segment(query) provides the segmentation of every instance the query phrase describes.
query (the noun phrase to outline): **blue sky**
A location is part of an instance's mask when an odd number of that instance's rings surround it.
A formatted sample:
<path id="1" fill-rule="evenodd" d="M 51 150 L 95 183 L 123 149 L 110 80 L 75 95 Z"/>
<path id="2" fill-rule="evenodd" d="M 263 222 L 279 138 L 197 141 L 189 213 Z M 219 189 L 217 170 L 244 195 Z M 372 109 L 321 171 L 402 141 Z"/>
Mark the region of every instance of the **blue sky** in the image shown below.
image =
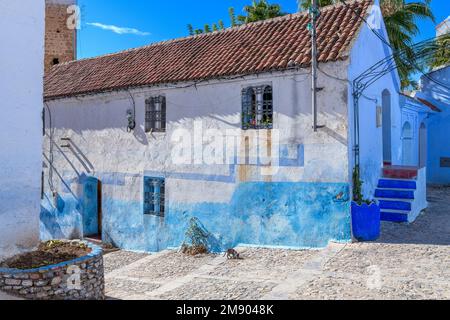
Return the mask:
<path id="1" fill-rule="evenodd" d="M 227 26 L 229 24 L 228 13 L 228 7 L 234 7 L 237 14 L 241 13 L 243 6 L 249 4 L 252 0 L 202 0 L 188 1 L 174 0 L 170 1 L 152 0 L 79 0 L 82 13 L 82 27 L 78 35 L 78 58 L 90 57 L 145 45 L 153 42 L 186 36 L 188 32 L 186 25 L 191 22 L 195 27 L 202 28 L 205 23 L 213 23 L 222 18 Z M 450 0 L 432 0 L 432 6 L 438 23 L 450 15 Z M 435 25 L 431 22 L 420 22 L 421 34 L 417 37 L 417 41 L 430 38 L 435 35 Z M 296 12 L 297 8 L 296 0 L 278 0 L 277 3 L 281 4 L 284 11 L 289 13 Z"/>

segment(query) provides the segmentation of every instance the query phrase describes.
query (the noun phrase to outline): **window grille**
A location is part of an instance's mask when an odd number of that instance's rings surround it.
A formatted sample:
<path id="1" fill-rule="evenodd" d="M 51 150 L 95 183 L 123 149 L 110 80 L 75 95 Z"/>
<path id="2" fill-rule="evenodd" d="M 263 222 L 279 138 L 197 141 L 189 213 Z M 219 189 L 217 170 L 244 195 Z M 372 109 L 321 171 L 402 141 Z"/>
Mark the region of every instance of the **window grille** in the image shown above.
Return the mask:
<path id="1" fill-rule="evenodd" d="M 152 97 L 146 100 L 145 126 L 146 132 L 166 132 L 166 98 L 163 96 L 158 96 L 156 97 Z"/>
<path id="2" fill-rule="evenodd" d="M 261 86 L 245 88 L 242 91 L 242 130 L 255 129 L 273 129 L 273 92 L 271 86 L 265 85 L 266 86 Z"/>
<path id="3" fill-rule="evenodd" d="M 164 217 L 165 213 L 165 183 L 164 179 L 158 178 L 144 177 L 144 215 L 151 215 L 160 217 Z"/>

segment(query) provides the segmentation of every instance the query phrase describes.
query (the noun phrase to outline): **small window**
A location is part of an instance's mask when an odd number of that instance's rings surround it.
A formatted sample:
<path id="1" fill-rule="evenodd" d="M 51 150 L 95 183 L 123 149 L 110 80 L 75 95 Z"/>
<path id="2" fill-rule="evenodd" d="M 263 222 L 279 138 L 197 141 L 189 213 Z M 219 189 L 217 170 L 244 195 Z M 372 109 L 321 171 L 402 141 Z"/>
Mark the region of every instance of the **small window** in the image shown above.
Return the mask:
<path id="1" fill-rule="evenodd" d="M 152 97 L 146 100 L 145 128 L 146 132 L 166 132 L 166 98 L 163 96 L 158 96 L 156 97 Z"/>
<path id="2" fill-rule="evenodd" d="M 160 217 L 164 217 L 165 213 L 165 180 L 161 178 L 144 177 L 144 215 L 151 215 Z"/>
<path id="3" fill-rule="evenodd" d="M 54 58 L 52 61 L 52 65 L 57 65 L 61 62 L 59 62 L 59 58 Z"/>
<path id="4" fill-rule="evenodd" d="M 243 89 L 242 94 L 242 126 L 243 130 L 254 129 L 273 129 L 273 94 L 271 86 L 266 85 L 264 86 L 251 87 Z"/>

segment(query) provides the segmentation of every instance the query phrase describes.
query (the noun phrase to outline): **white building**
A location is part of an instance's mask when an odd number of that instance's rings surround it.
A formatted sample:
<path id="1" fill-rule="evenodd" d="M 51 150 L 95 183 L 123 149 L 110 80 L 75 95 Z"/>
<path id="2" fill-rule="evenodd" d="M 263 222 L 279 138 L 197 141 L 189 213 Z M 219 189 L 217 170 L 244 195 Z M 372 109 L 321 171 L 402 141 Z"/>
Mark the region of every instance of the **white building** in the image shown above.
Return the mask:
<path id="1" fill-rule="evenodd" d="M 3 115 L 0 120 L 0 259 L 31 248 L 37 245 L 39 238 L 39 219 L 41 192 L 42 151 L 42 109 L 44 61 L 44 17 L 45 7 L 44 0 L 26 0 L 20 1 L 0 0 L 0 104 Z"/>
<path id="2" fill-rule="evenodd" d="M 318 132 L 314 132 L 312 125 L 309 18 L 305 12 L 212 33 L 168 41 L 109 55 L 62 64 L 53 68 L 46 81 L 45 98 L 52 112 L 52 126 L 46 121 L 48 132 L 52 132 L 55 143 L 53 189 L 46 185 L 46 194 L 41 215 L 42 238 L 84 237 L 99 234 L 105 241 L 126 249 L 142 251 L 156 251 L 181 245 L 190 218 L 197 218 L 209 232 L 211 245 L 215 251 L 241 244 L 293 247 L 324 247 L 331 241 L 350 241 L 352 236 L 350 212 L 355 136 L 352 80 L 391 52 L 356 15 L 355 11 L 367 17 L 379 13 L 371 0 L 348 2 L 351 8 L 341 4 L 323 9 L 319 23 Z M 394 165 L 402 165 L 401 120 L 398 74 L 391 72 L 366 90 L 360 102 L 359 124 L 361 169 L 365 197 L 373 199 L 378 191 L 384 161 Z M 387 38 L 382 19 L 378 15 L 379 31 Z M 379 111 L 385 109 L 386 120 L 384 131 Z M 268 144 L 258 145 L 252 135 L 258 136 Z M 180 150 L 180 141 L 186 141 L 188 148 Z M 403 211 L 400 218 L 408 220 L 410 215 Z M 47 147 L 44 152 L 51 158 Z"/>
<path id="3" fill-rule="evenodd" d="M 436 29 L 438 37 L 446 34 L 450 33 L 450 15 L 449 17 L 439 24 Z"/>

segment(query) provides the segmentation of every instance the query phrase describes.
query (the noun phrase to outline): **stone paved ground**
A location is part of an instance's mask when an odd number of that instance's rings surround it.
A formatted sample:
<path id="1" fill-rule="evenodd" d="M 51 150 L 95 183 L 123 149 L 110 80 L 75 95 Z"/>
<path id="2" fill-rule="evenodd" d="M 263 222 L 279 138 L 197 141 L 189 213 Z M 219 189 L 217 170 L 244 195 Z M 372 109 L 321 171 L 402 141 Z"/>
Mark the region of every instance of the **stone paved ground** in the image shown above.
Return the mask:
<path id="1" fill-rule="evenodd" d="M 450 188 L 431 188 L 429 194 L 430 208 L 412 225 L 404 225 L 384 223 L 382 239 L 375 243 L 332 244 L 324 250 L 310 251 L 295 251 L 249 248 L 238 248 L 245 260 L 228 261 L 222 256 L 206 255 L 198 257 L 190 257 L 171 251 L 167 251 L 154 255 L 139 254 L 127 252 L 116 252 L 105 257 L 107 296 L 112 299 L 190 299 L 197 300 L 220 299 L 358 299 L 450 299 Z"/>

